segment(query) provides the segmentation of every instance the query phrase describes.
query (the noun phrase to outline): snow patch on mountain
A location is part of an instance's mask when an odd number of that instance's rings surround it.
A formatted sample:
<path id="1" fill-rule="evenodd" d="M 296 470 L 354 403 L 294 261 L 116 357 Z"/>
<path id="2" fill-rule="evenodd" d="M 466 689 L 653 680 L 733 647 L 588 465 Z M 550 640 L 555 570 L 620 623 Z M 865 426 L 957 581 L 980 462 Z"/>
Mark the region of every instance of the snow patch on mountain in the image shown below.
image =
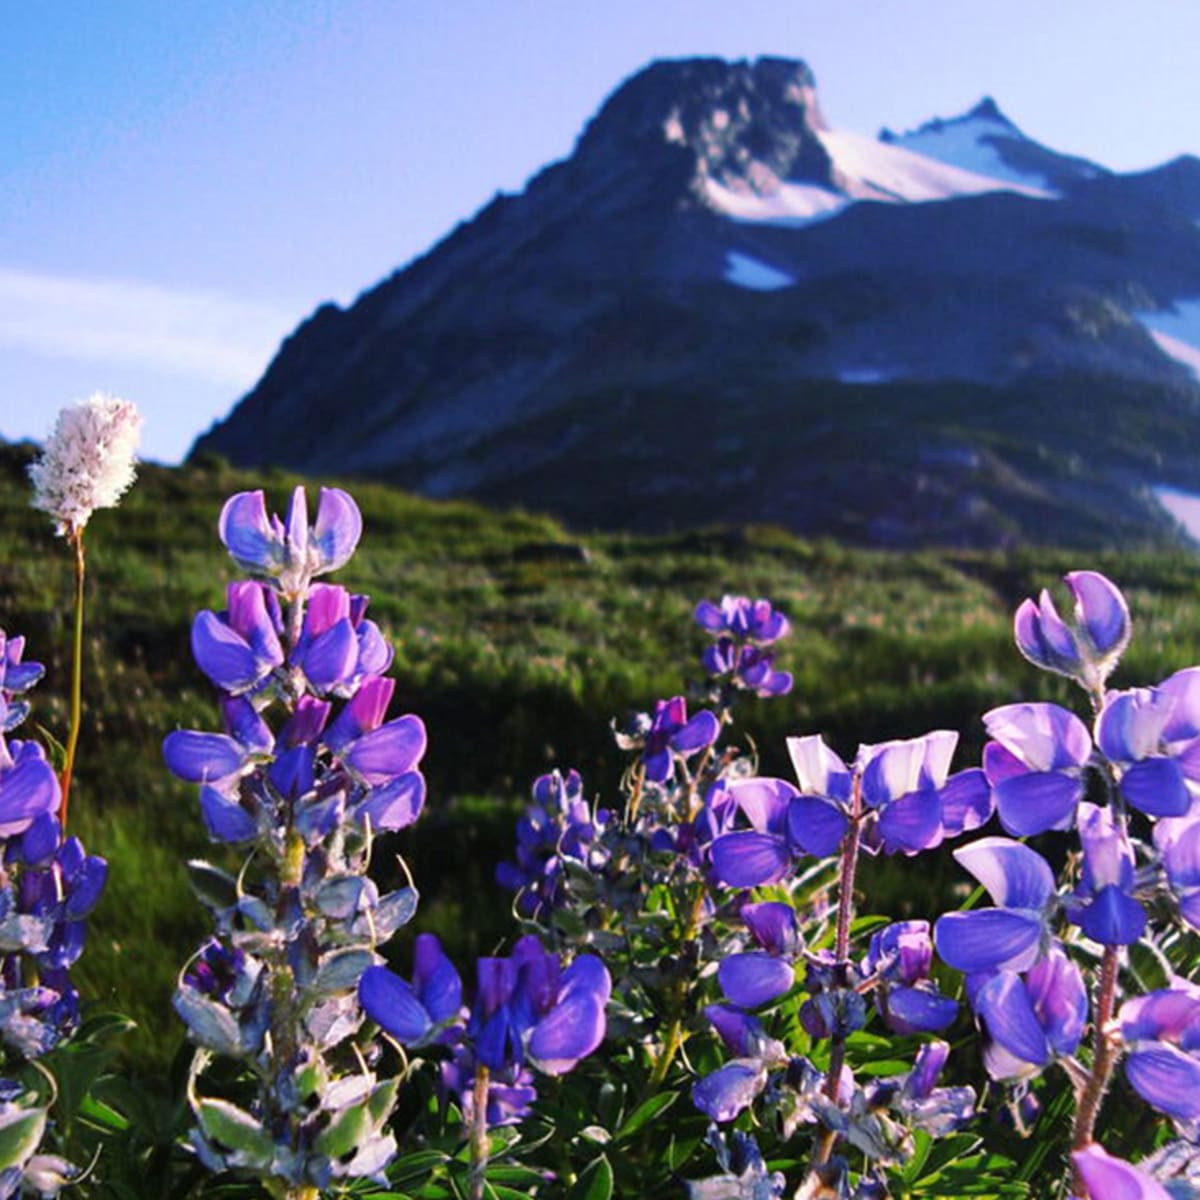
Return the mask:
<path id="1" fill-rule="evenodd" d="M 855 199 L 878 200 L 897 202 L 927 202 L 1000 190 L 1042 199 L 1053 199 L 1052 193 L 1024 182 L 1010 180 L 938 161 L 918 152 L 849 131 L 827 130 L 817 134 L 834 162 L 835 177 L 840 177 L 844 190 Z"/>
<path id="2" fill-rule="evenodd" d="M 845 196 L 819 185 L 776 180 L 763 186 L 761 190 L 735 188 L 707 178 L 703 186 L 704 195 L 710 207 L 719 213 L 738 221 L 795 226 L 806 225 L 835 215 L 846 207 L 849 201 Z"/>
<path id="3" fill-rule="evenodd" d="M 726 258 L 725 280 L 741 288 L 760 291 L 773 291 L 792 286 L 796 281 L 794 277 L 751 256 L 735 251 L 728 251 Z"/>
<path id="4" fill-rule="evenodd" d="M 1139 320 L 1162 351 L 1191 370 L 1194 377 L 1200 382 L 1200 299 L 1176 302 L 1171 310 L 1134 313 L 1135 317 Z"/>
<path id="5" fill-rule="evenodd" d="M 955 120 L 930 122 L 914 132 L 891 138 L 886 144 L 905 149 L 952 166 L 1007 182 L 1018 187 L 1046 189 L 1048 181 L 1039 173 L 1019 171 L 1004 160 L 996 146 L 996 138 L 1018 136 L 1013 126 L 1003 119 L 976 116 L 972 114 Z"/>
<path id="6" fill-rule="evenodd" d="M 791 226 L 806 225 L 833 217 L 852 203 L 862 200 L 890 203 L 925 203 L 995 191 L 1009 191 L 1040 199 L 1054 199 L 1056 194 L 1017 179 L 983 173 L 945 163 L 906 148 L 845 130 L 820 129 L 814 132 L 831 158 L 834 187 L 809 182 L 781 180 L 761 163 L 751 163 L 741 178 L 726 183 L 708 176 L 701 183 L 702 195 L 711 209 L 737 221 Z"/>
<path id="7" fill-rule="evenodd" d="M 1151 489 L 1155 498 L 1167 513 L 1179 523 L 1194 541 L 1200 542 L 1200 495 L 1165 486 L 1156 486 Z"/>

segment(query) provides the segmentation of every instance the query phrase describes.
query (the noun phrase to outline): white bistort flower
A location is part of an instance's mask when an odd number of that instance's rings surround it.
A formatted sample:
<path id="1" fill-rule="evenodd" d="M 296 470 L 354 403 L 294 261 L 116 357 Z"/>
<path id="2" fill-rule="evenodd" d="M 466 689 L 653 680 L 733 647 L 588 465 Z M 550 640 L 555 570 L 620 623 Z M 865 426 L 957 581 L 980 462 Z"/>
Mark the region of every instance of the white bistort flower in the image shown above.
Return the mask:
<path id="1" fill-rule="evenodd" d="M 59 535 L 68 535 L 83 529 L 95 509 L 115 506 L 135 480 L 136 451 L 143 419 L 132 402 L 102 393 L 98 393 L 62 409 L 41 456 L 28 467 L 35 491 L 33 505 L 55 519 Z"/>

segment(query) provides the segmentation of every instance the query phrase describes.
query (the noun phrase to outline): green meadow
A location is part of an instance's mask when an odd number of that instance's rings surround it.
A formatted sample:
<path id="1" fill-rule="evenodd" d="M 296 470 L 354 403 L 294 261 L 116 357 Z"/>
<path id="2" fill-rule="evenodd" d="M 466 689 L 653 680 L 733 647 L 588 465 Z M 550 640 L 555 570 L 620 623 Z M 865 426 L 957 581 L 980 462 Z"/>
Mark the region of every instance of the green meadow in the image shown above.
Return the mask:
<path id="1" fill-rule="evenodd" d="M 415 827 L 389 839 L 376 855 L 381 873 L 398 872 L 401 854 L 423 894 L 415 924 L 395 941 L 402 961 L 415 931 L 437 931 L 454 957 L 489 951 L 511 932 L 510 899 L 491 881 L 495 863 L 509 853 L 514 822 L 533 777 L 556 765 L 579 767 L 589 795 L 611 793 L 623 765 L 611 738 L 611 720 L 686 689 L 704 640 L 690 619 L 696 601 L 730 592 L 768 596 L 794 621 L 779 662 L 797 677 L 792 696 L 743 704 L 740 723 L 757 747 L 762 771 L 787 775 L 785 735 L 820 731 L 846 756 L 858 744 L 952 727 L 963 735 L 955 767 L 976 763 L 982 740 L 981 712 L 1000 704 L 1039 697 L 1074 704 L 1071 687 L 1025 665 L 1011 644 L 1011 611 L 1018 601 L 1076 566 L 1101 569 L 1124 589 L 1134 614 L 1135 640 L 1113 682 L 1118 687 L 1153 681 L 1200 660 L 1200 570 L 1189 552 L 1153 550 L 1095 554 L 1055 550 L 882 552 L 796 538 L 776 528 L 718 528 L 654 537 L 578 533 L 542 516 L 418 499 L 384 485 L 338 481 L 355 495 L 365 517 L 361 548 L 336 581 L 372 597 L 371 612 L 396 647 L 394 712 L 418 712 L 429 727 L 427 810 Z M 188 630 L 195 609 L 223 607 L 223 588 L 237 573 L 215 534 L 221 503 L 234 491 L 262 487 L 276 511 L 302 481 L 281 472 L 248 474 L 211 460 L 177 469 L 148 466 L 119 510 L 99 512 L 90 524 L 84 728 L 71 808 L 71 830 L 111 862 L 107 893 L 90 923 L 88 950 L 76 970 L 84 999 L 135 1019 L 123 1051 L 135 1071 L 154 1074 L 174 1056 L 183 1038 L 169 1005 L 177 973 L 207 932 L 205 915 L 189 891 L 184 861 L 198 855 L 227 860 L 205 837 L 193 788 L 172 779 L 160 762 L 161 739 L 174 728 L 216 728 L 215 694 L 191 661 Z M 65 733 L 72 575 L 68 550 L 29 503 L 27 446 L 0 449 L 0 626 L 28 638 L 26 656 L 48 667 L 23 734 Z M 862 886 L 885 894 L 876 911 L 923 913 L 959 876 L 944 855 L 915 879 L 903 861 L 870 863 Z"/>

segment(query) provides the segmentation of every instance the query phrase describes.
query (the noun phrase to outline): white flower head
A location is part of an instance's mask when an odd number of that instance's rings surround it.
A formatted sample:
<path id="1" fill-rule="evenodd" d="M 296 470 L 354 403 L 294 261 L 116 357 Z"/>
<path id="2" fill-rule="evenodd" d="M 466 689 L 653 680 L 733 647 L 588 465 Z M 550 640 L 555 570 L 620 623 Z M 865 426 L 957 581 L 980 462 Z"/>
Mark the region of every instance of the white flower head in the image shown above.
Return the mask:
<path id="1" fill-rule="evenodd" d="M 55 519 L 60 536 L 82 529 L 97 508 L 114 507 L 135 480 L 136 451 L 143 419 L 132 402 L 103 393 L 98 393 L 62 409 L 41 456 L 28 467 L 35 492 L 32 504 Z"/>

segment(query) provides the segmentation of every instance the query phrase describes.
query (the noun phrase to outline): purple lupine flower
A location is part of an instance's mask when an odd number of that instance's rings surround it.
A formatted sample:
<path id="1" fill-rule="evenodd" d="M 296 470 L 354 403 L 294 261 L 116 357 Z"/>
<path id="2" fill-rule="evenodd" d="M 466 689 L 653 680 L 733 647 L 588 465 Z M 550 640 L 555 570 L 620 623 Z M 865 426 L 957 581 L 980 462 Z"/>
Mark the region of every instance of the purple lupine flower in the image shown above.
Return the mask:
<path id="1" fill-rule="evenodd" d="M 520 893 L 517 903 L 523 915 L 534 917 L 559 905 L 563 900 L 564 860 L 570 860 L 594 869 L 602 868 L 609 855 L 601 840 L 611 815 L 604 809 L 593 810 L 583 796 L 583 782 L 578 772 L 572 769 L 565 776 L 557 770 L 537 778 L 532 787 L 533 803 L 517 824 L 516 863 L 500 863 L 495 871 L 499 885 Z"/>
<path id="2" fill-rule="evenodd" d="M 687 1182 L 689 1200 L 781 1200 L 786 1191 L 786 1179 L 782 1172 L 770 1172 L 753 1137 L 738 1131 L 732 1131 L 728 1144 L 724 1134 L 711 1125 L 706 1139 L 715 1152 L 722 1173 L 704 1180 Z"/>
<path id="3" fill-rule="evenodd" d="M 944 914 L 935 924 L 935 937 L 938 953 L 947 964 L 969 975 L 997 970 L 1022 971 L 1036 963 L 1050 937 L 1049 920 L 1057 903 L 1054 875 L 1042 856 L 1021 843 L 1001 837 L 983 838 L 955 851 L 954 858 L 988 890 L 996 908 Z"/>
<path id="4" fill-rule="evenodd" d="M 1039 668 L 1074 678 L 1090 691 L 1098 690 L 1116 665 L 1130 638 L 1131 626 L 1128 608 L 1123 595 L 1106 577 L 1094 571 L 1076 571 L 1064 577 L 1074 599 L 1074 621 L 1070 626 L 1060 617 L 1048 591 L 1043 590 L 1037 602 L 1027 598 L 1018 608 L 1014 620 L 1014 632 L 1018 650 Z"/>
<path id="5" fill-rule="evenodd" d="M 739 912 L 759 949 L 730 955 L 721 961 L 718 971 L 718 981 L 725 995 L 735 1004 L 744 1008 L 755 1008 L 786 993 L 794 983 L 793 960 L 803 949 L 795 913 L 790 904 L 776 901 L 744 904 Z"/>
<path id="6" fill-rule="evenodd" d="M 765 1087 L 768 1079 L 768 1069 L 764 1062 L 757 1058 L 734 1059 L 700 1079 L 692 1087 L 693 1104 L 712 1120 L 720 1123 L 731 1121 L 752 1104 Z"/>
<path id="7" fill-rule="evenodd" d="M 939 993 L 929 977 L 933 955 L 929 923 L 923 920 L 909 920 L 890 924 L 872 936 L 862 967 L 863 974 L 878 981 L 874 991 L 876 1006 L 887 1028 L 896 1033 L 936 1032 L 951 1024 L 957 1015 L 958 1006 L 956 1001 Z"/>
<path id="8" fill-rule="evenodd" d="M 751 691 L 764 698 L 786 694 L 793 686 L 792 674 L 775 670 L 773 652 L 765 648 L 790 633 L 789 621 L 766 600 L 751 600 L 747 597 L 725 595 L 718 606 L 704 600 L 696 607 L 695 618 L 698 624 L 717 640 L 702 653 L 702 664 L 709 675 L 717 679 L 728 678 L 734 687 Z"/>
<path id="9" fill-rule="evenodd" d="M 748 819 L 751 829 L 730 829 L 734 813 L 727 810 L 719 814 L 722 831 L 711 843 L 710 852 L 713 874 L 719 882 L 731 887 L 752 887 L 781 880 L 791 867 L 796 846 L 789 830 L 790 807 L 800 793 L 787 781 L 763 777 L 730 781 L 727 786 L 725 802 Z"/>
<path id="10" fill-rule="evenodd" d="M 40 745 L 34 742 L 17 740 L 7 743 L 0 736 L 0 838 L 8 838 L 24 833 L 42 815 L 57 812 L 60 801 L 59 782 Z"/>
<path id="11" fill-rule="evenodd" d="M 969 1000 L 987 1035 L 983 1059 L 990 1075 L 997 1079 L 1022 1076 L 1043 1068 L 1054 1058 L 1072 1055 L 1081 1039 L 1088 1015 L 1088 994 L 1081 973 L 1057 943 L 1023 974 L 1004 969 L 989 975 L 978 975 L 968 978 Z"/>
<path id="12" fill-rule="evenodd" d="M 862 982 L 861 972 L 855 963 L 838 964 L 830 950 L 821 950 L 805 954 L 806 972 L 803 987 L 810 994 L 799 1010 L 800 1023 L 813 1038 L 845 1037 L 866 1025 L 866 1004 L 857 986 Z"/>
<path id="13" fill-rule="evenodd" d="M 373 621 L 365 620 L 367 598 L 353 595 L 337 585 L 317 584 L 310 588 L 299 640 L 289 656 L 289 662 L 303 672 L 315 693 L 353 696 L 367 677 L 378 676 L 391 665 L 392 650 Z"/>
<path id="14" fill-rule="evenodd" d="M 1172 1200 L 1172 1195 L 1161 1183 L 1132 1164 L 1109 1154 L 1099 1145 L 1093 1143 L 1072 1153 L 1072 1161 L 1092 1200 Z"/>
<path id="15" fill-rule="evenodd" d="M 1169 887 L 1179 906 L 1180 916 L 1194 929 L 1200 931 L 1200 820 L 1189 818 L 1163 819 L 1156 822 L 1153 831 L 1154 844 L 1159 853 Z"/>
<path id="16" fill-rule="evenodd" d="M 263 491 L 237 493 L 226 502 L 219 519 L 219 536 L 240 568 L 270 580 L 287 599 L 294 599 L 305 594 L 313 577 L 341 568 L 352 555 L 362 531 L 361 513 L 353 499 L 341 489 L 321 488 L 316 524 L 310 531 L 304 487 L 295 488 L 285 523 L 273 515 L 268 518 Z"/>
<path id="17" fill-rule="evenodd" d="M 665 784 L 672 776 L 675 758 L 687 759 L 694 754 L 711 746 L 719 735 L 720 727 L 716 717 L 709 711 L 703 710 L 688 718 L 685 700 L 681 695 L 668 700 L 658 700 L 652 717 L 642 716 L 640 734 L 643 765 L 647 782 Z"/>
<path id="18" fill-rule="evenodd" d="M 764 599 L 752 600 L 744 596 L 725 595 L 718 606 L 707 600 L 699 603 L 695 611 L 695 619 L 702 628 L 714 635 L 729 634 L 739 639 L 768 645 L 790 633 L 790 624 L 785 616 L 773 608 L 770 602 Z"/>
<path id="19" fill-rule="evenodd" d="M 1083 774 L 1092 753 L 1092 741 L 1085 726 L 1074 714 L 1052 703 L 1014 703 L 994 709 L 984 715 L 984 724 L 993 740 L 985 747 L 983 765 L 1003 828 L 1016 837 L 1026 837 L 1049 830 L 1071 828 L 1077 807 L 1086 790 Z"/>
<path id="20" fill-rule="evenodd" d="M 1083 802 L 1078 809 L 1079 836 L 1083 852 L 1083 865 L 1081 881 L 1067 906 L 1069 920 L 1080 925 L 1086 935 L 1094 941 L 1107 945 L 1129 945 L 1139 940 L 1145 928 L 1147 917 L 1142 905 L 1131 896 L 1135 881 L 1135 869 L 1133 849 L 1122 822 L 1116 818 L 1112 809 Z"/>
<path id="21" fill-rule="evenodd" d="M 537 1096 L 533 1072 L 526 1067 L 512 1067 L 499 1076 L 489 1075 L 487 1086 L 486 1122 L 489 1129 L 519 1124 L 531 1115 Z M 452 1056 L 441 1064 L 440 1075 L 443 1092 L 454 1094 L 462 1110 L 464 1124 L 470 1128 L 475 1113 L 474 1090 L 477 1063 L 469 1046 L 459 1044 L 454 1050 Z"/>
<path id="22" fill-rule="evenodd" d="M 17 699 L 37 683 L 44 674 L 45 669 L 42 663 L 22 661 L 26 638 L 21 636 L 9 637 L 0 629 L 0 734 L 9 733 L 24 721 L 30 711 L 27 701 Z"/>
<path id="23" fill-rule="evenodd" d="M 904 1077 L 895 1101 L 896 1107 L 911 1125 L 924 1129 L 936 1137 L 944 1136 L 961 1127 L 974 1116 L 975 1094 L 969 1086 L 941 1088 L 935 1086 L 949 1055 L 950 1047 L 946 1042 L 935 1040 L 921 1046 L 917 1052 L 911 1071 Z"/>
<path id="24" fill-rule="evenodd" d="M 1096 745 L 1115 768 L 1121 793 L 1128 803 L 1153 817 L 1177 817 L 1186 814 L 1192 804 L 1188 786 L 1189 772 L 1200 780 L 1200 740 L 1189 715 L 1200 703 L 1200 672 L 1193 669 L 1175 675 L 1158 688 L 1143 688 L 1108 693 L 1096 723 Z"/>
<path id="25" fill-rule="evenodd" d="M 255 691 L 284 660 L 278 606 L 271 607 L 265 587 L 256 582 L 236 582 L 229 585 L 227 591 L 227 609 L 219 614 L 206 610 L 199 612 L 192 623 L 191 646 L 196 663 L 215 685 L 224 692 L 234 695 Z"/>
<path id="26" fill-rule="evenodd" d="M 1126 1002 L 1119 1013 L 1122 1036 L 1126 1046 L 1125 1073 L 1130 1083 L 1151 1105 L 1170 1116 L 1185 1121 L 1200 1120 L 1200 988 L 1178 980 L 1172 987 L 1151 992 Z"/>
<path id="27" fill-rule="evenodd" d="M 383 966 L 368 967 L 361 976 L 358 987 L 359 1000 L 368 1016 L 404 1045 L 416 1048 L 435 1042 L 445 1041 L 447 1028 L 462 1014 L 462 983 L 457 971 L 442 950 L 439 939 L 433 934 L 419 934 L 415 941 L 413 979 L 411 984 Z"/>

